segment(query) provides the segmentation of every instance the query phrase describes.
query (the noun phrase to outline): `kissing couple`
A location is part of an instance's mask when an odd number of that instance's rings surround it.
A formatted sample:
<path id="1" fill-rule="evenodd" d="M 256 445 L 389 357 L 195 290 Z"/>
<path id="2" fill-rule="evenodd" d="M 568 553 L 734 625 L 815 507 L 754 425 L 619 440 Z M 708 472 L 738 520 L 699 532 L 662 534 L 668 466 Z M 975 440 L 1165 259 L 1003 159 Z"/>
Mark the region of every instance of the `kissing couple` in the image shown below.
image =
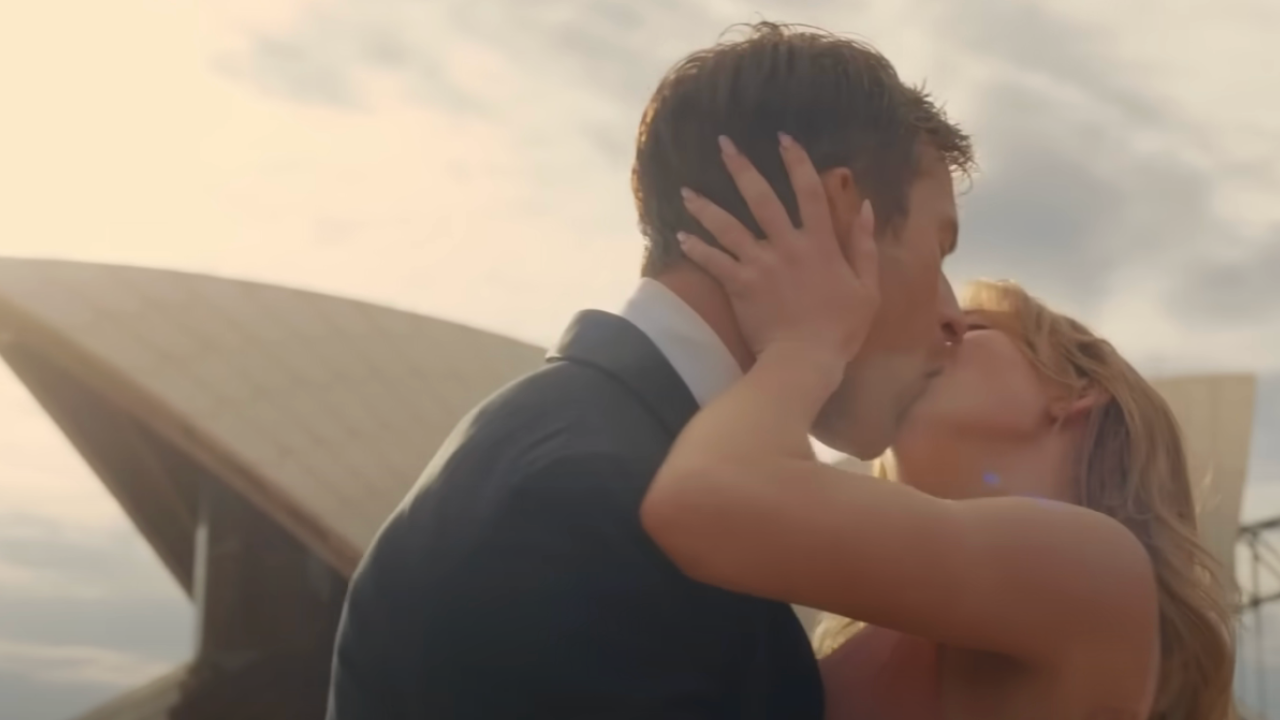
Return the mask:
<path id="1" fill-rule="evenodd" d="M 1011 283 L 981 283 L 958 303 L 942 267 L 959 240 L 953 180 L 974 166 L 970 139 L 922 91 L 902 83 L 889 61 L 864 44 L 820 31 L 760 22 L 741 38 L 691 54 L 664 77 L 640 121 L 632 185 L 647 250 L 639 286 L 618 314 L 587 310 L 575 318 L 544 367 L 498 391 L 462 421 L 376 539 L 351 583 L 335 651 L 328 720 L 674 719 L 903 720 L 1225 720 L 1232 716 L 1233 620 L 1211 558 L 1199 542 L 1191 483 L 1175 417 L 1152 386 L 1106 341 Z M 860 459 L 884 458 L 875 477 L 828 466 L 815 457 L 809 437 Z M 791 604 L 827 612 L 816 639 L 810 639 Z"/>

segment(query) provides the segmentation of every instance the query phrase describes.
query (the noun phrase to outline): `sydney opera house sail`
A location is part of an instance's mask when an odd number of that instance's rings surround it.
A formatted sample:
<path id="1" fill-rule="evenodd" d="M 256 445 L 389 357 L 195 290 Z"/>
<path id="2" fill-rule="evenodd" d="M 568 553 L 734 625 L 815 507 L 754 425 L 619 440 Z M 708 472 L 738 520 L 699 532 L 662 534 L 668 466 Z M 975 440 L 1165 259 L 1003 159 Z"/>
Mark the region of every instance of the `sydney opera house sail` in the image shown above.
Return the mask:
<path id="1" fill-rule="evenodd" d="M 1173 410 L 1182 428 L 1189 469 L 1197 494 L 1201 537 L 1220 564 L 1230 572 L 1235 562 L 1235 551 L 1253 428 L 1256 378 L 1250 374 L 1191 376 L 1160 379 L 1153 381 Z"/>
<path id="2" fill-rule="evenodd" d="M 196 656 L 186 665 L 93 711 L 80 720 L 311 720 L 322 717 L 331 644 L 347 580 L 371 539 L 464 412 L 503 384 L 540 365 L 541 348 L 427 317 L 312 293 L 174 272 L 67 262 L 0 259 L 0 353 L 99 476 L 195 606 L 199 625 Z M 1186 430 L 1193 471 L 1205 479 L 1203 532 L 1214 553 L 1227 559 L 1235 539 L 1252 421 L 1253 379 L 1247 375 L 1168 379 L 1159 383 Z"/>
<path id="3" fill-rule="evenodd" d="M 91 466 L 197 608 L 198 651 L 188 666 L 93 712 L 92 720 L 196 719 L 285 720 L 322 717 L 330 646 L 347 580 L 368 543 L 460 417 L 486 395 L 542 362 L 542 349 L 436 319 L 306 292 L 165 271 L 50 261 L 0 260 L 0 353 Z"/>

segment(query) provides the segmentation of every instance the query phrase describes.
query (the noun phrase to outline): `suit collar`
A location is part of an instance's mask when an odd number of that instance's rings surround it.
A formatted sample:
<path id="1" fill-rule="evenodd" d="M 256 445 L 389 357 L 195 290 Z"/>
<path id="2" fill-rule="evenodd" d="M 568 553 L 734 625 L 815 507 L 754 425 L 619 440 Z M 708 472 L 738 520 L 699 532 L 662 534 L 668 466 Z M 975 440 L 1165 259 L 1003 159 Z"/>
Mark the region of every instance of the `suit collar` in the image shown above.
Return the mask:
<path id="1" fill-rule="evenodd" d="M 555 348 L 548 355 L 548 362 L 569 361 L 591 366 L 606 373 L 632 391 L 638 398 L 660 421 L 674 438 L 699 408 L 697 401 L 681 377 L 650 338 L 631 322 L 617 315 L 597 310 L 584 310 L 574 317 Z"/>

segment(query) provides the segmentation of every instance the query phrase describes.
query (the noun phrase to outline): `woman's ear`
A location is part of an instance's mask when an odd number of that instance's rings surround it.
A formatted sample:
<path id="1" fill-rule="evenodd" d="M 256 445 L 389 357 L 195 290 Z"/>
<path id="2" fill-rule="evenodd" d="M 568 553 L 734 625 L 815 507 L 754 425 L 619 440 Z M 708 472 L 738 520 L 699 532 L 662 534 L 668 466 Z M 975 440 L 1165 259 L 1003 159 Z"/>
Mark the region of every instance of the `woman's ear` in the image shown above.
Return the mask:
<path id="1" fill-rule="evenodd" d="M 1108 397 L 1102 390 L 1092 386 L 1087 386 L 1083 390 L 1056 400 L 1050 403 L 1050 412 L 1056 422 L 1067 422 L 1077 419 L 1087 417 L 1092 411 L 1101 406 L 1107 401 Z"/>

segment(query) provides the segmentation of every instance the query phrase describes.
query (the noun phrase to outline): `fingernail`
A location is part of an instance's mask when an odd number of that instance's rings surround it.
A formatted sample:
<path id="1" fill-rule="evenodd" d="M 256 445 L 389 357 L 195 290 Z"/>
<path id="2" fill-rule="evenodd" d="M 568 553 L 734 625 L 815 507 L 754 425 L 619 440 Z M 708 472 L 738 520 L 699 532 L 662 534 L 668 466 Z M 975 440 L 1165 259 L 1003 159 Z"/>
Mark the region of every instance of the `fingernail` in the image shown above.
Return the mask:
<path id="1" fill-rule="evenodd" d="M 723 153 L 727 155 L 736 155 L 738 151 L 733 142 L 726 135 L 720 135 L 718 138 L 719 145 Z"/>
<path id="2" fill-rule="evenodd" d="M 679 231 L 675 234 L 678 241 L 682 246 L 685 245 L 692 239 L 690 235 L 683 231 Z"/>
<path id="3" fill-rule="evenodd" d="M 697 194 L 688 188 L 682 187 L 680 190 L 681 196 L 686 203 L 692 203 L 698 198 Z"/>
<path id="4" fill-rule="evenodd" d="M 778 134 L 780 145 L 786 149 L 792 149 L 795 145 L 795 141 L 791 136 L 783 132 L 779 132 Z"/>

